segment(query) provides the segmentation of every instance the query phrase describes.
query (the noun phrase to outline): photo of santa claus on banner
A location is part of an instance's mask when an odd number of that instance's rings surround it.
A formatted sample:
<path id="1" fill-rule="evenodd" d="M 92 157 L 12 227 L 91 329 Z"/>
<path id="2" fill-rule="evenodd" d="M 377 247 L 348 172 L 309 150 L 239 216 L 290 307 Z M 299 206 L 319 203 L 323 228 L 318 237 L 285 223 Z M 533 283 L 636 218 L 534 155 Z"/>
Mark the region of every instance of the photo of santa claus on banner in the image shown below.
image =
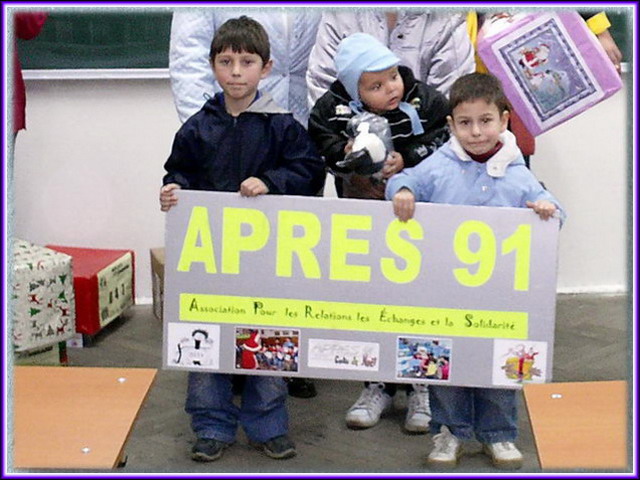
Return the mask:
<path id="1" fill-rule="evenodd" d="M 298 361 L 300 335 L 298 330 L 261 329 L 236 327 L 235 341 L 236 357 L 235 368 L 239 370 L 263 370 L 297 372 L 299 368 Z"/>

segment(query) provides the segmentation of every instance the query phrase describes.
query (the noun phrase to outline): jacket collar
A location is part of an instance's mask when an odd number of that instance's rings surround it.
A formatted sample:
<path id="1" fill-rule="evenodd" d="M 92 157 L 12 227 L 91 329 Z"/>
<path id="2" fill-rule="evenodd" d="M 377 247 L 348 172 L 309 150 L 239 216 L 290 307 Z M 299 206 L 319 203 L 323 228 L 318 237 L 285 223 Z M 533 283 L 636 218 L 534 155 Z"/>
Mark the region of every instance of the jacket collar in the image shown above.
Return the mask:
<path id="1" fill-rule="evenodd" d="M 404 92 L 403 101 L 410 103 L 415 98 L 417 85 L 417 81 L 411 69 L 408 67 L 400 65 L 398 68 L 399 73 L 403 81 L 404 85 Z"/>
<path id="2" fill-rule="evenodd" d="M 269 114 L 283 114 L 290 113 L 289 111 L 279 106 L 271 96 L 269 93 L 262 93 L 258 92 L 258 94 L 252 104 L 247 108 L 246 112 L 260 113 Z"/>
<path id="3" fill-rule="evenodd" d="M 249 107 L 243 113 L 247 112 L 256 113 L 272 114 L 276 113 L 281 114 L 291 113 L 278 105 L 273 99 L 269 93 L 263 93 L 258 90 L 256 97 Z M 205 109 L 214 112 L 226 112 L 224 97 L 223 92 L 219 92 L 205 104 Z"/>
<path id="4" fill-rule="evenodd" d="M 506 174 L 506 169 L 510 164 L 515 162 L 520 158 L 521 154 L 519 149 L 516 143 L 516 139 L 512 132 L 506 130 L 498 137 L 504 146 L 492 157 L 486 163 L 487 174 L 493 177 L 502 177 Z M 470 162 L 474 161 L 464 150 L 455 136 L 452 135 L 449 141 L 450 148 L 461 161 Z"/>

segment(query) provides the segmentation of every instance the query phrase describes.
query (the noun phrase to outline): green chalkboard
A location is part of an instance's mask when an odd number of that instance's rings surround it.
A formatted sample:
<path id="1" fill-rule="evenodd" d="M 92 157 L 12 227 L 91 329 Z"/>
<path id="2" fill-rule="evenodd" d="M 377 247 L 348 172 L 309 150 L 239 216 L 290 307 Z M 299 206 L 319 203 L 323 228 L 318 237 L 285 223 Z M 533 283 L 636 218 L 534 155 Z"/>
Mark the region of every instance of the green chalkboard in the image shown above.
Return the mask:
<path id="1" fill-rule="evenodd" d="M 607 16 L 611 24 L 610 32 L 620 49 L 623 56 L 623 62 L 631 62 L 633 54 L 632 44 L 633 45 L 632 33 L 633 29 L 633 18 L 630 11 L 625 12 L 619 11 L 607 11 Z"/>
<path id="2" fill-rule="evenodd" d="M 151 11 L 133 11 L 125 12 L 87 11 L 83 12 L 55 11 L 51 12 L 39 36 L 31 40 L 17 42 L 24 69 L 54 69 L 167 68 L 172 11 L 167 9 Z M 611 31 L 623 54 L 623 61 L 629 62 L 632 57 L 632 11 L 629 7 L 620 9 L 605 9 L 612 24 Z"/>
<path id="3" fill-rule="evenodd" d="M 611 24 L 609 31 L 620 49 L 623 56 L 623 62 L 630 62 L 633 55 L 633 42 L 632 38 L 633 26 L 633 10 L 628 7 L 624 8 L 594 8 L 587 10 L 578 10 L 585 20 L 598 13 L 604 11 Z"/>
<path id="4" fill-rule="evenodd" d="M 172 11 L 166 10 L 155 12 L 98 12 L 94 11 L 82 12 L 51 12 L 41 32 L 36 38 L 26 41 L 18 40 L 18 48 L 24 69 L 96 69 L 167 68 Z"/>

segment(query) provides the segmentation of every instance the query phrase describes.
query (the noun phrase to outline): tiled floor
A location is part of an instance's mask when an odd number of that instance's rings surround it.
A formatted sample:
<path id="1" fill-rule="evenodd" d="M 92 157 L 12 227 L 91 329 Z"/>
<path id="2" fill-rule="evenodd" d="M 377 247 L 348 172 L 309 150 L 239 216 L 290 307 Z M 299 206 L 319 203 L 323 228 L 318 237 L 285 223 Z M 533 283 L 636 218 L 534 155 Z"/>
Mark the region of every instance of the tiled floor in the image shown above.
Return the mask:
<path id="1" fill-rule="evenodd" d="M 272 460 L 247 445 L 245 437 L 241 434 L 237 443 L 225 452 L 221 459 L 212 463 L 195 463 L 188 457 L 194 438 L 189 425 L 189 419 L 183 409 L 187 375 L 182 372 L 160 370 L 126 446 L 128 462 L 118 473 L 196 473 L 205 474 L 352 473 L 391 473 L 435 476 L 423 463 L 432 444 L 430 435 L 407 435 L 402 429 L 405 409 L 395 409 L 371 429 L 356 431 L 346 428 L 343 415 L 360 393 L 361 383 L 352 381 L 315 380 L 319 395 L 311 399 L 289 398 L 291 434 L 297 445 L 298 455 L 291 460 Z M 624 296 L 562 295 L 558 297 L 554 366 L 554 381 L 590 381 L 630 379 L 632 348 L 632 338 L 629 299 Z M 98 335 L 92 347 L 69 350 L 70 365 L 78 366 L 161 367 L 162 325 L 152 314 L 150 306 L 136 306 L 124 317 Z M 522 472 L 541 472 L 529 420 L 521 393 L 519 413 L 520 438 L 517 442 L 525 457 Z M 454 473 L 495 473 L 486 456 L 481 453 L 479 443 L 466 445 L 466 453 Z"/>

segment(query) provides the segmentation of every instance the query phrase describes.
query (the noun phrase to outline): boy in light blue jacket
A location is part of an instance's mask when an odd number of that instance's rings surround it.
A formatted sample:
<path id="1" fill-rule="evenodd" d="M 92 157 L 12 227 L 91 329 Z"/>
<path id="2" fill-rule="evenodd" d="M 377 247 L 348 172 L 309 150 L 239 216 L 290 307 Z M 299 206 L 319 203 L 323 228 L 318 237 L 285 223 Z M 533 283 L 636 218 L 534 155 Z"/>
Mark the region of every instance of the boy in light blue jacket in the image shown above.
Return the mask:
<path id="1" fill-rule="evenodd" d="M 531 208 L 544 220 L 557 215 L 563 220 L 565 215 L 558 201 L 537 180 L 526 166 L 513 134 L 507 130 L 509 106 L 499 81 L 491 75 L 474 73 L 459 78 L 452 86 L 449 101 L 452 113 L 447 119 L 452 135 L 451 139 L 433 154 L 415 167 L 404 170 L 391 178 L 386 186 L 386 197 L 393 200 L 394 213 L 402 222 L 413 218 L 416 201 L 464 205 Z M 432 417 L 430 428 L 434 434 L 434 447 L 427 460 L 430 465 L 437 467 L 454 467 L 462 453 L 462 441 L 476 437 L 497 468 L 521 468 L 523 456 L 514 444 L 517 434 L 516 390 L 506 389 L 461 387 L 429 385 L 429 393 Z"/>

